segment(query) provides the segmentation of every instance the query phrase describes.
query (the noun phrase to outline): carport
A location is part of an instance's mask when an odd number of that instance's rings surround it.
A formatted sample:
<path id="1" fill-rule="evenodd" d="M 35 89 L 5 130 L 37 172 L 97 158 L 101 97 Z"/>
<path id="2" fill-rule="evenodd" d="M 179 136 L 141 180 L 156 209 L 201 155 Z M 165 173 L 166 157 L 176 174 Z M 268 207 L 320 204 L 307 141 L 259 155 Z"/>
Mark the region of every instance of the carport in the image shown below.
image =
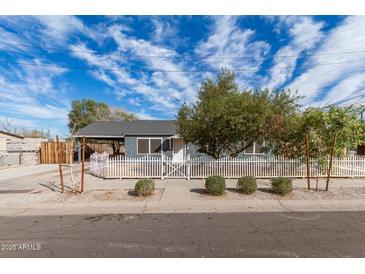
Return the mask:
<path id="1" fill-rule="evenodd" d="M 107 122 L 101 121 L 95 122 L 79 130 L 76 135 L 74 135 L 78 143 L 78 160 L 81 161 L 81 146 L 82 138 L 85 137 L 85 143 L 93 143 L 104 144 L 109 145 L 112 149 L 112 154 L 124 154 L 124 137 L 123 133 L 121 129 L 126 122 L 124 121 L 109 121 Z"/>

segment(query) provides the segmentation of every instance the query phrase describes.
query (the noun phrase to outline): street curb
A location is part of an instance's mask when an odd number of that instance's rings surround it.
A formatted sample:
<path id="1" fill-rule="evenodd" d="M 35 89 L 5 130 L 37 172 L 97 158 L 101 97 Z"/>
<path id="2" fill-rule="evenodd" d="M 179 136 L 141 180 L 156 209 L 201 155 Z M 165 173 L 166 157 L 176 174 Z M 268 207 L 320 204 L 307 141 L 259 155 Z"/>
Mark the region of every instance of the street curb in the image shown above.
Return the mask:
<path id="1" fill-rule="evenodd" d="M 235 201 L 189 201 L 189 203 L 180 203 L 142 200 L 142 201 L 101 202 L 72 204 L 37 204 L 31 207 L 24 207 L 0 209 L 0 216 L 35 216 L 58 215 L 70 215 L 121 214 L 163 213 L 223 213 L 249 212 L 253 213 L 264 212 L 322 212 L 345 211 L 365 211 L 365 199 L 358 199 L 356 200 L 319 200 L 314 201 L 302 200 L 267 200 Z"/>

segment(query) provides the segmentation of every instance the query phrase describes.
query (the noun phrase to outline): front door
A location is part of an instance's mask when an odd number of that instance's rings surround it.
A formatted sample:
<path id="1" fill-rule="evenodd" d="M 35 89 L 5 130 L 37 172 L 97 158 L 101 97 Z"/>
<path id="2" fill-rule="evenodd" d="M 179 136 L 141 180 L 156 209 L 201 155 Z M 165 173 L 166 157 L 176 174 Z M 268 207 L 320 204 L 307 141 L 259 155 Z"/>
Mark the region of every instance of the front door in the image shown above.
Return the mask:
<path id="1" fill-rule="evenodd" d="M 174 138 L 172 139 L 173 157 L 173 161 L 182 161 L 184 160 L 185 152 L 185 144 L 181 138 Z"/>

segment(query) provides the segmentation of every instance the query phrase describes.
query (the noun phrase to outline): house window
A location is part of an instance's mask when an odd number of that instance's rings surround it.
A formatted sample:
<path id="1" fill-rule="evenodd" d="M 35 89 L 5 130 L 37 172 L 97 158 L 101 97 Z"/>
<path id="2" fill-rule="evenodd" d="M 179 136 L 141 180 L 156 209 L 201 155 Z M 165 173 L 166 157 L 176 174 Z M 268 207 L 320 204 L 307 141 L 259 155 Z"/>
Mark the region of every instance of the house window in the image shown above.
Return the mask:
<path id="1" fill-rule="evenodd" d="M 149 139 L 138 139 L 137 142 L 137 148 L 138 154 L 148 154 L 149 152 Z"/>
<path id="2" fill-rule="evenodd" d="M 162 143 L 162 139 L 160 138 L 137 138 L 137 153 L 140 154 L 157 154 L 161 153 Z"/>
<path id="3" fill-rule="evenodd" d="M 161 139 L 150 139 L 150 153 L 161 153 L 161 149 L 162 145 Z"/>
<path id="4" fill-rule="evenodd" d="M 244 150 L 244 154 L 265 154 L 262 152 L 262 148 L 265 146 L 265 142 L 264 141 L 262 142 L 256 142 L 251 146 Z"/>

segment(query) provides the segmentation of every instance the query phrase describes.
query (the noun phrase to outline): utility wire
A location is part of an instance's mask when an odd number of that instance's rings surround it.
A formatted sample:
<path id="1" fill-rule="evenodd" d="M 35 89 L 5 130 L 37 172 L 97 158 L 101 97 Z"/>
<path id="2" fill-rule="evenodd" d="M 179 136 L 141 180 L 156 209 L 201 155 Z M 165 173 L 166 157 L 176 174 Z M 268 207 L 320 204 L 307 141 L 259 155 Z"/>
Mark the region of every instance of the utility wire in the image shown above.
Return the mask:
<path id="1" fill-rule="evenodd" d="M 210 72 L 220 72 L 222 69 L 206 69 L 184 70 L 174 70 L 152 69 L 147 68 L 135 69 L 114 69 L 104 68 L 82 67 L 73 67 L 60 65 L 46 64 L 29 63 L 25 62 L 11 61 L 0 61 L 0 63 L 11 64 L 15 64 L 32 66 L 41 67 L 49 67 L 73 70 L 82 70 L 87 71 L 91 70 L 108 71 L 114 71 L 137 72 L 154 72 L 177 73 L 189 73 Z M 232 69 L 229 71 L 235 72 L 239 72 L 257 70 L 261 69 L 262 70 L 284 70 L 290 68 L 294 68 L 297 66 L 284 66 L 286 67 L 274 68 L 266 68 L 266 69 L 258 67 L 246 68 L 240 68 Z M 358 61 L 346 62 L 322 63 L 316 64 L 312 66 L 327 66 L 344 64 L 357 63 L 365 62 L 365 60 L 356 60 Z"/>
<path id="2" fill-rule="evenodd" d="M 165 59 L 163 58 L 170 59 L 168 58 L 177 59 L 182 59 L 195 58 L 192 56 L 181 56 L 175 54 L 159 55 L 143 55 L 127 53 L 109 53 L 94 51 L 93 50 L 87 51 L 69 49 L 65 48 L 49 47 L 33 45 L 20 43 L 21 44 L 16 44 L 4 42 L 0 41 L 0 44 L 16 47 L 26 47 L 35 48 L 53 51 L 61 51 L 77 53 L 81 53 L 92 54 L 100 56 L 102 55 L 113 56 L 127 57 L 158 58 Z M 251 56 L 231 55 L 224 55 L 217 57 L 198 57 L 201 59 L 211 60 L 218 59 L 218 60 L 227 58 L 248 59 L 265 59 L 271 56 L 277 58 L 298 58 L 298 55 L 283 55 L 267 54 L 262 57 L 257 57 L 255 58 Z M 348 54 L 365 53 L 365 50 L 350 50 L 348 51 L 344 51 L 325 53 L 317 53 L 305 52 L 301 54 L 304 56 L 313 56 L 311 55 L 326 56 Z M 196 54 L 195 52 L 192 53 Z"/>
<path id="3" fill-rule="evenodd" d="M 338 107 L 339 106 L 343 106 L 350 105 L 357 102 L 361 102 L 361 101 L 365 100 L 365 94 L 357 94 L 360 92 L 364 90 L 365 90 L 365 87 L 362 87 L 355 91 L 350 95 L 346 98 L 343 99 L 339 102 L 337 102 Z M 358 99 L 356 98 L 360 98 L 360 100 L 355 100 L 353 99 Z M 353 100 L 355 101 L 350 101 Z"/>
<path id="4" fill-rule="evenodd" d="M 360 105 L 365 104 L 365 98 L 362 99 L 354 101 L 350 101 L 350 102 L 344 104 L 340 104 L 339 106 L 344 107 L 354 105 Z"/>

